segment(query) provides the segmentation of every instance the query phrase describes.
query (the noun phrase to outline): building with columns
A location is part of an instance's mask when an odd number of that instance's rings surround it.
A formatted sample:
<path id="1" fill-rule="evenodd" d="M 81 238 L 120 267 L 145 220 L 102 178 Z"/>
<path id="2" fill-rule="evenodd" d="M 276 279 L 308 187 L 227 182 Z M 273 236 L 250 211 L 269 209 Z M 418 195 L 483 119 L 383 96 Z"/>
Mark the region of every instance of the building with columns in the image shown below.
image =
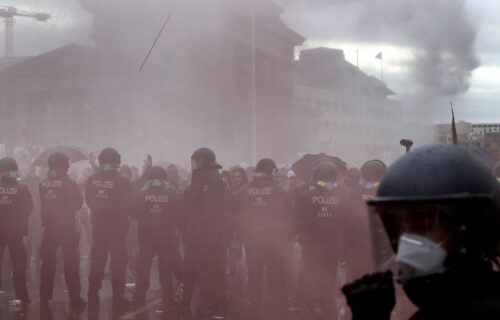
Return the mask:
<path id="1" fill-rule="evenodd" d="M 190 1 L 176 2 L 175 15 L 159 45 L 155 49 L 143 72 L 137 71 L 147 49 L 131 29 L 129 34 L 101 27 L 106 16 L 94 15 L 95 48 L 70 45 L 16 63 L 0 70 L 0 142 L 18 145 L 26 143 L 22 132 L 32 131 L 33 144 L 47 146 L 59 144 L 77 144 L 89 150 L 97 150 L 108 145 L 115 146 L 135 159 L 155 149 L 154 156 L 182 162 L 196 147 L 211 146 L 221 158 L 232 164 L 243 161 L 252 162 L 253 125 L 256 125 L 256 157 L 273 157 L 280 161 L 295 154 L 296 146 L 290 137 L 292 130 L 292 116 L 294 51 L 305 39 L 287 27 L 279 18 L 284 11 L 270 0 L 256 0 L 253 7 L 246 1 L 217 0 L 209 5 Z"/>

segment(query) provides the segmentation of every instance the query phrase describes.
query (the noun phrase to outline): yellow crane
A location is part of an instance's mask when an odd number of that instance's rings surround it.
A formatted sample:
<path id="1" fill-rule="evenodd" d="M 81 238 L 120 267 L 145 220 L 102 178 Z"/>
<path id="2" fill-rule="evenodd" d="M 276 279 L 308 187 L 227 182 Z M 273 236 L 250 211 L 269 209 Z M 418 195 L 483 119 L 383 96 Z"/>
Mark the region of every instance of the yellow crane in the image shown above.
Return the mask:
<path id="1" fill-rule="evenodd" d="M 13 57 L 14 36 L 13 27 L 14 27 L 15 17 L 22 17 L 33 18 L 39 21 L 44 22 L 51 18 L 51 14 L 38 12 L 28 12 L 20 10 L 14 7 L 0 7 L 0 17 L 4 18 L 5 30 L 5 50 L 4 57 Z"/>

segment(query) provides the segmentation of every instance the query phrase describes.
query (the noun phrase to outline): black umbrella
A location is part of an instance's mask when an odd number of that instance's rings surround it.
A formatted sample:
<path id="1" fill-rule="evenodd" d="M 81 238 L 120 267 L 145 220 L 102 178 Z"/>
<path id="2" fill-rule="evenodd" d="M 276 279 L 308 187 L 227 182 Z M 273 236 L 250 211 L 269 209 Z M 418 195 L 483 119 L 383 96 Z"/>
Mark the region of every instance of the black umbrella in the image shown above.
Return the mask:
<path id="1" fill-rule="evenodd" d="M 335 166 L 339 172 L 339 176 L 342 176 L 347 170 L 347 164 L 338 157 L 330 156 L 324 153 L 318 154 L 306 154 L 291 166 L 291 168 L 295 173 L 298 178 L 303 181 L 307 181 L 312 177 L 312 173 L 314 168 L 319 162 L 324 161 L 331 161 Z"/>
<path id="2" fill-rule="evenodd" d="M 89 159 L 87 153 L 82 149 L 78 147 L 72 146 L 59 146 L 47 149 L 41 153 L 35 161 L 34 160 L 33 166 L 48 167 L 48 159 L 51 154 L 55 152 L 59 152 L 63 153 L 68 156 L 70 163 L 73 163 Z"/>

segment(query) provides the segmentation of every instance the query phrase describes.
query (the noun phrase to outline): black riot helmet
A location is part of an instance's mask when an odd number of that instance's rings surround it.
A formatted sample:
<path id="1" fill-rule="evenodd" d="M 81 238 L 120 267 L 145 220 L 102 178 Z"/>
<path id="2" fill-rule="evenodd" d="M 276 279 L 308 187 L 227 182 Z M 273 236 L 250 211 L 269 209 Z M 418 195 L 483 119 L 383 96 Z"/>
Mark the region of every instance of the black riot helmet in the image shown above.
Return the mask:
<path id="1" fill-rule="evenodd" d="M 317 181 L 334 182 L 337 180 L 338 174 L 336 166 L 331 162 L 329 161 L 322 161 L 315 166 L 313 170 L 313 174 L 312 178 L 315 182 Z"/>
<path id="2" fill-rule="evenodd" d="M 441 237 L 439 241 L 447 251 L 446 265 L 456 265 L 466 261 L 492 260 L 496 259 L 500 235 L 500 218 L 499 203 L 500 187 L 490 169 L 465 148 L 453 145 L 432 145 L 416 149 L 404 155 L 389 168 L 380 184 L 376 197 L 368 202 L 370 209 L 380 216 L 394 251 L 398 250 L 398 243 L 403 234 L 416 234 L 430 238 L 434 236 Z"/>
<path id="3" fill-rule="evenodd" d="M 121 156 L 117 151 L 117 150 L 113 148 L 108 147 L 103 149 L 100 153 L 98 157 L 99 164 L 102 166 L 103 165 L 120 165 L 121 161 Z"/>
<path id="4" fill-rule="evenodd" d="M 272 177 L 278 170 L 276 163 L 272 159 L 268 158 L 265 158 L 260 160 L 257 164 L 255 169 L 256 173 L 256 175 L 263 174 L 268 177 Z"/>
<path id="5" fill-rule="evenodd" d="M 19 169 L 17 161 L 14 158 L 10 157 L 5 157 L 0 160 L 0 174 L 2 177 L 11 178 L 15 178 L 19 177 L 18 172 Z"/>
<path id="6" fill-rule="evenodd" d="M 48 166 L 50 170 L 67 170 L 70 166 L 69 158 L 66 154 L 59 152 L 54 152 L 49 156 L 48 161 Z"/>
<path id="7" fill-rule="evenodd" d="M 167 172 L 163 167 L 159 166 L 152 166 L 147 172 L 147 176 L 148 180 L 159 180 L 166 181 L 168 177 Z"/>
<path id="8" fill-rule="evenodd" d="M 191 157 L 193 170 L 209 167 L 215 167 L 219 169 L 223 168 L 217 163 L 215 154 L 211 149 L 207 148 L 200 148 L 195 151 Z"/>
<path id="9" fill-rule="evenodd" d="M 363 164 L 361 168 L 361 175 L 363 179 L 363 180 L 375 183 L 381 181 L 387 169 L 387 168 L 384 162 L 380 160 L 370 160 Z"/>

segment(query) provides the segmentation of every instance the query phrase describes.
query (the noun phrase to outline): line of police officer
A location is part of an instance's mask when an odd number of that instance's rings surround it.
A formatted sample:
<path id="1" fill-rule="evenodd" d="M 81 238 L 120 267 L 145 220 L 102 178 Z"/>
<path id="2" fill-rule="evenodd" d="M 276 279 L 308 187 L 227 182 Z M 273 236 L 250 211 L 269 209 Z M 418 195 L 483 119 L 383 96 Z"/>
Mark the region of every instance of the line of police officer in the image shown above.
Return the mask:
<path id="1" fill-rule="evenodd" d="M 227 312 L 226 281 L 227 248 L 235 237 L 244 245 L 248 275 L 246 296 L 248 300 L 247 319 L 258 319 L 264 316 L 270 319 L 284 318 L 287 307 L 287 296 L 284 254 L 289 243 L 298 236 L 302 249 L 302 265 L 299 280 L 299 305 L 322 318 L 334 317 L 338 300 L 335 292 L 341 284 L 336 282 L 338 261 L 350 259 L 343 241 L 347 239 L 342 220 L 348 221 L 347 212 L 360 209 L 353 206 L 362 206 L 362 199 L 371 194 L 385 171 L 385 165 L 378 161 L 368 162 L 362 170 L 364 184 L 360 187 L 357 172 L 351 172 L 352 185 L 348 192 L 339 187 L 337 169 L 331 162 L 317 162 L 310 182 L 298 186 L 291 192 L 286 191 L 274 178 L 278 168 L 272 159 L 263 159 L 256 165 L 254 178 L 247 184 L 231 191 L 219 172 L 221 168 L 212 150 L 205 148 L 197 149 L 192 156 L 192 176 L 190 186 L 181 194 L 167 182 L 167 173 L 162 167 L 148 167 L 138 190 L 134 192 L 130 181 L 118 174 L 122 156 L 113 148 L 105 148 L 98 156 L 100 168 L 86 181 L 85 200 L 91 211 L 92 243 L 88 296 L 89 313 L 97 313 L 100 307 L 99 295 L 109 255 L 111 259 L 113 306 L 119 310 L 126 310 L 130 303 L 124 298 L 127 258 L 126 241 L 130 218 L 138 220 L 139 253 L 134 301 L 136 306 L 144 305 L 149 287 L 150 270 L 154 256 L 159 257 L 159 271 L 165 309 L 171 315 L 190 319 L 192 315 L 192 302 L 195 286 L 199 287 L 201 299 L 196 312 L 200 319 L 225 318 Z M 69 158 L 61 153 L 53 153 L 48 160 L 49 174 L 39 185 L 44 233 L 40 251 L 42 261 L 40 291 L 41 304 L 46 307 L 52 298 L 57 249 L 62 248 L 65 276 L 71 310 L 80 313 L 87 303 L 81 296 L 79 268 L 79 232 L 75 227 L 76 214 L 83 205 L 83 199 L 76 183 L 68 176 Z M 30 191 L 18 181 L 17 164 L 13 158 L 5 158 L 0 161 L 0 255 L 7 245 L 12 257 L 16 297 L 25 303 L 30 301 L 26 284 L 26 254 L 23 238 L 27 233 L 27 220 L 33 206 Z M 349 233 L 353 242 L 362 242 L 367 247 L 367 229 L 353 227 Z M 181 308 L 176 307 L 173 278 L 184 285 Z"/>

